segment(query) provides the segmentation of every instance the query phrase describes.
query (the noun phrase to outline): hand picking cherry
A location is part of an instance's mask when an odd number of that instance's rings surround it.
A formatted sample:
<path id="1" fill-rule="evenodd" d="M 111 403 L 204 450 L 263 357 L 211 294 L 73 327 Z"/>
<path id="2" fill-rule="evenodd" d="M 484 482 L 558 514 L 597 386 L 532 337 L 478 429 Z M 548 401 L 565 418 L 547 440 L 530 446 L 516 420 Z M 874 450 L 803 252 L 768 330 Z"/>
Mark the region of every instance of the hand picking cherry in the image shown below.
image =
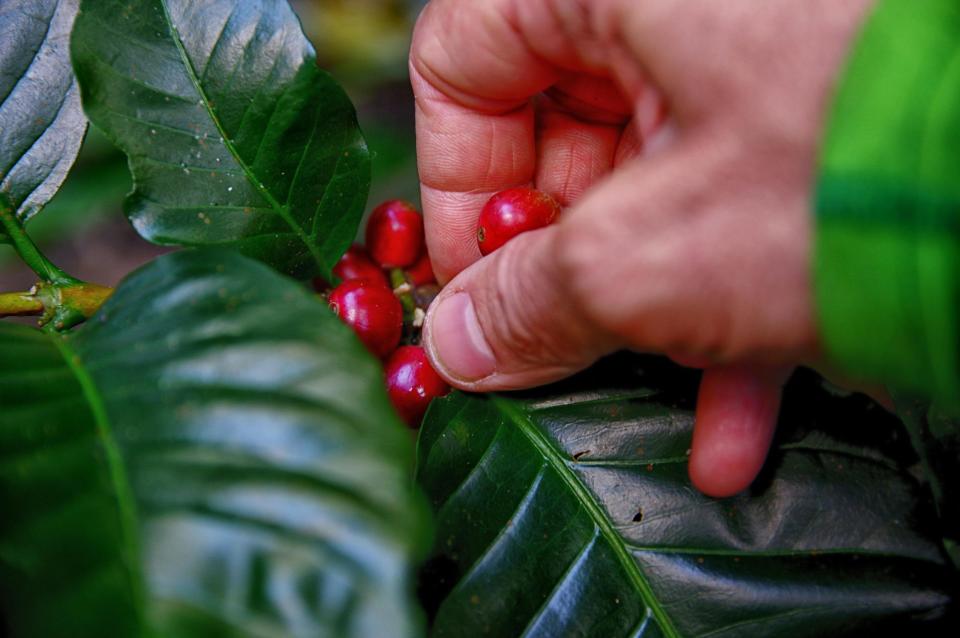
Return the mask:
<path id="1" fill-rule="evenodd" d="M 424 313 L 437 292 L 436 279 L 425 245 L 422 215 L 411 205 L 399 200 L 390 200 L 376 207 L 370 217 L 366 231 L 367 246 L 355 245 L 350 247 L 332 270 L 342 283 L 325 294 L 329 305 L 342 321 L 351 327 L 358 337 L 375 356 L 386 360 L 386 383 L 389 397 L 397 412 L 410 427 L 417 428 L 430 401 L 449 392 L 450 388 L 432 368 L 424 351 L 418 344 Z M 313 282 L 319 293 L 328 290 L 330 285 L 318 278 Z"/>

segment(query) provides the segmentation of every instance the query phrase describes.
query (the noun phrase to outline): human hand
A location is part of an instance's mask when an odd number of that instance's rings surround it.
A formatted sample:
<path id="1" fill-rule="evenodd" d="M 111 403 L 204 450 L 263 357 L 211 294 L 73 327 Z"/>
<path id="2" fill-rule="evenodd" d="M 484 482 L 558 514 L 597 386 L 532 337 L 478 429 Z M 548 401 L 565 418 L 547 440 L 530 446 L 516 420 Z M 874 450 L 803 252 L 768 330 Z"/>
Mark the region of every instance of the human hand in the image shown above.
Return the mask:
<path id="1" fill-rule="evenodd" d="M 759 471 L 769 446 L 779 404 L 779 389 L 791 365 L 818 355 L 810 279 L 811 194 L 818 137 L 832 84 L 869 0 L 838 3 L 827 0 L 731 0 L 721 3 L 692 0 L 486 0 L 433 0 L 419 19 L 411 54 L 411 75 L 417 100 L 418 153 L 428 246 L 438 278 L 448 283 L 428 314 L 423 338 L 434 365 L 455 387 L 482 391 L 528 387 L 561 378 L 622 347 L 667 353 L 680 361 L 720 367 L 706 371 L 699 401 L 690 472 L 695 485 L 711 495 L 726 496 L 746 487 Z M 557 225 L 520 236 L 482 260 L 474 237 L 478 212 L 493 192 L 530 182 L 568 206 Z"/>

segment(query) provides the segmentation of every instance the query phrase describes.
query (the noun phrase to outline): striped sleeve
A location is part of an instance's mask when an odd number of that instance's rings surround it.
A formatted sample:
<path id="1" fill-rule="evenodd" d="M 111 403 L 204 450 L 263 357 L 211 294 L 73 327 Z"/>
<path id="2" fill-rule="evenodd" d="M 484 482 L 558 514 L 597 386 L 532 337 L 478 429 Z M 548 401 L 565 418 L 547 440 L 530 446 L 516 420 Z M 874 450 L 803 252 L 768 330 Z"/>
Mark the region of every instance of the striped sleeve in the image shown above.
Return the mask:
<path id="1" fill-rule="evenodd" d="M 838 89 L 823 140 L 816 193 L 814 277 L 818 318 L 826 352 L 851 374 L 883 380 L 896 388 L 927 395 L 953 411 L 960 411 L 960 0 L 880 0 L 860 35 Z"/>

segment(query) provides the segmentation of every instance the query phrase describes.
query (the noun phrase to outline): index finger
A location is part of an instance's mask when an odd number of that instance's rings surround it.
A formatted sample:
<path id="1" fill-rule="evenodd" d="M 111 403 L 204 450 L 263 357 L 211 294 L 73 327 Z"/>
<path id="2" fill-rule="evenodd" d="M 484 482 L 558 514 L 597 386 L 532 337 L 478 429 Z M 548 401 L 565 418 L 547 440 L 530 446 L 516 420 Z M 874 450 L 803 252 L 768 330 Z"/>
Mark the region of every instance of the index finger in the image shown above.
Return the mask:
<path id="1" fill-rule="evenodd" d="M 410 59 L 410 74 L 416 100 L 417 151 L 428 246 L 435 272 L 442 283 L 481 257 L 475 237 L 477 217 L 483 204 L 494 192 L 533 181 L 536 168 L 536 150 L 533 108 L 529 99 L 556 81 L 556 69 L 534 54 L 518 35 L 507 1 L 461 2 L 454 0 L 435 0 L 426 7 L 415 29 Z"/>

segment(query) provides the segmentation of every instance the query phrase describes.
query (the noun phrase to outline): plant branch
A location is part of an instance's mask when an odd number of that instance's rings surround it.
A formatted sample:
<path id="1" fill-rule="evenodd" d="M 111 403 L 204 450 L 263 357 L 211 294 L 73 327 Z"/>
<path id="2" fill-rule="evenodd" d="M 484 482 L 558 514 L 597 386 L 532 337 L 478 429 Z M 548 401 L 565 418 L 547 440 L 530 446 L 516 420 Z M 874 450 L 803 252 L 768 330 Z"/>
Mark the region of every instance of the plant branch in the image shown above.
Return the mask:
<path id="1" fill-rule="evenodd" d="M 0 293 L 0 317 L 19 316 L 38 316 L 44 314 L 44 305 L 35 295 L 29 292 L 13 292 L 11 293 Z"/>
<path id="2" fill-rule="evenodd" d="M 0 318 L 10 316 L 40 316 L 40 324 L 54 330 L 65 330 L 91 317 L 114 291 L 110 288 L 80 281 L 66 273 L 50 261 L 38 248 L 27 234 L 8 199 L 0 193 L 0 229 L 4 230 L 14 248 L 24 263 L 30 267 L 42 281 L 27 292 L 0 293 Z"/>
<path id="3" fill-rule="evenodd" d="M 0 318 L 12 316 L 40 316 L 40 325 L 56 330 L 68 329 L 90 318 L 113 293 L 113 289 L 95 284 L 81 282 L 73 284 L 55 284 L 42 282 L 29 291 L 23 292 L 0 293 Z"/>
<path id="4" fill-rule="evenodd" d="M 28 266 L 45 282 L 60 285 L 72 285 L 80 282 L 63 271 L 54 264 L 42 253 L 28 236 L 6 197 L 0 196 L 0 225 L 9 237 L 12 245 L 24 263 Z"/>
<path id="5" fill-rule="evenodd" d="M 60 295 L 58 311 L 62 316 L 60 325 L 54 325 L 58 330 L 89 319 L 114 292 L 112 288 L 90 283 L 81 283 L 81 284 L 59 288 Z"/>

